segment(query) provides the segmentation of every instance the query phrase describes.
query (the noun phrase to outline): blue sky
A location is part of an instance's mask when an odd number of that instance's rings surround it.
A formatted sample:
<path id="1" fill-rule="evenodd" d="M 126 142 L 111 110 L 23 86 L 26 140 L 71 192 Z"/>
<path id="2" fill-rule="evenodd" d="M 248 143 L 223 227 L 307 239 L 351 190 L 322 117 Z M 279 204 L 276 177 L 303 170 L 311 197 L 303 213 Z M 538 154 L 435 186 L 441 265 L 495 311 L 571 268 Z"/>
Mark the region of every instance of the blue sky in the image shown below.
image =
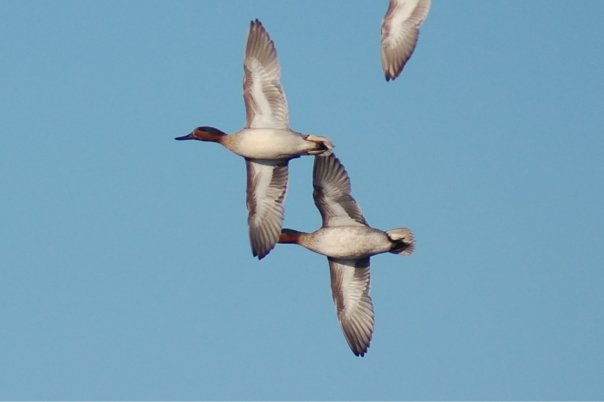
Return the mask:
<path id="1" fill-rule="evenodd" d="M 415 53 L 399 80 L 385 83 L 379 60 L 379 30 L 387 1 L 127 1 L 5 1 L 0 2 L 0 185 L 0 399 L 604 399 L 604 332 L 604 78 L 604 2 L 586 0 L 574 7 L 563 1 L 434 1 Z M 371 348 L 365 358 L 354 357 L 343 339 L 331 300 L 326 258 L 295 246 L 279 246 L 263 261 L 252 259 L 247 238 L 244 161 L 213 144 L 175 142 L 172 138 L 207 124 L 231 133 L 243 127 L 245 112 L 241 95 L 243 50 L 250 19 L 260 18 L 277 46 L 293 129 L 330 137 L 350 175 L 354 194 L 370 224 L 381 229 L 409 226 L 417 236 L 416 254 L 406 258 L 388 254 L 372 258 L 372 294 L 376 311 L 376 328 Z M 292 160 L 284 226 L 311 232 L 321 224 L 312 200 L 312 158 Z"/>

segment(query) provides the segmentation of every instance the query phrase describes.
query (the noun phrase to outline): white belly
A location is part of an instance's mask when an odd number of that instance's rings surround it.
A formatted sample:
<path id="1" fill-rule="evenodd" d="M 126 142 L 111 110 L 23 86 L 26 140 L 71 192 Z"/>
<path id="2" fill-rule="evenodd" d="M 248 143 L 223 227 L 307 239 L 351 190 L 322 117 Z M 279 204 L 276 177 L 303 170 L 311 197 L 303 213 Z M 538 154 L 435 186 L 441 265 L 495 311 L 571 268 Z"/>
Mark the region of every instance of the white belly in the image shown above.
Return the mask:
<path id="1" fill-rule="evenodd" d="M 313 147 L 313 143 L 308 143 L 301 134 L 294 133 L 288 130 L 268 129 L 245 129 L 230 135 L 227 147 L 232 151 L 241 156 L 256 159 L 280 159 L 284 158 L 289 159 L 307 153 L 308 149 Z"/>
<path id="2" fill-rule="evenodd" d="M 347 226 L 345 227 L 329 227 L 320 229 L 312 234 L 312 241 L 303 245 L 313 251 L 330 257 L 339 258 L 361 258 L 389 251 L 392 243 L 384 232 L 364 226 Z"/>

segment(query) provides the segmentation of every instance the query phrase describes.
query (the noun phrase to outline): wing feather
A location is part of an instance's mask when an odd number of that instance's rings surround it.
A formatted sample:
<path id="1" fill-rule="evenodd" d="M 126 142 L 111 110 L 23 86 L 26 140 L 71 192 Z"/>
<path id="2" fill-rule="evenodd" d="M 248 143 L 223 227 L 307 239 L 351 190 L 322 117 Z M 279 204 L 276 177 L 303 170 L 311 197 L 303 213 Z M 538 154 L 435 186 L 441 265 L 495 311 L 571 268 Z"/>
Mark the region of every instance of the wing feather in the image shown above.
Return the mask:
<path id="1" fill-rule="evenodd" d="M 347 260 L 328 258 L 330 271 L 332 294 L 340 324 L 348 344 L 355 355 L 362 356 L 367 352 L 372 337 L 374 326 L 374 320 L 373 303 L 369 295 L 370 281 L 370 259 L 366 258 L 358 260 Z"/>
<path id="2" fill-rule="evenodd" d="M 281 231 L 284 213 L 283 203 L 286 195 L 288 178 L 288 160 L 254 160 L 246 159 L 247 179 L 247 201 L 249 234 L 253 255 L 261 259 L 273 249 L 279 238 Z"/>
<path id="3" fill-rule="evenodd" d="M 246 110 L 246 128 L 272 128 L 285 129 L 289 127 L 288 118 L 288 110 L 286 97 L 280 82 L 280 69 L 274 44 L 260 21 L 256 20 L 251 22 L 244 60 L 244 72 L 243 93 Z"/>
<path id="4" fill-rule="evenodd" d="M 427 15 L 431 6 L 431 0 L 391 0 L 386 14 L 382 23 L 381 52 L 382 63 L 386 80 L 392 80 L 398 77 L 415 49 L 419 35 L 419 29 Z"/>
<path id="5" fill-rule="evenodd" d="M 327 156 L 315 156 L 313 172 L 313 184 L 314 190 L 313 195 L 314 201 L 321 214 L 323 221 L 323 226 L 333 226 L 368 225 L 362 214 L 361 210 L 355 200 L 351 195 L 351 187 L 349 177 L 344 167 L 333 153 Z"/>

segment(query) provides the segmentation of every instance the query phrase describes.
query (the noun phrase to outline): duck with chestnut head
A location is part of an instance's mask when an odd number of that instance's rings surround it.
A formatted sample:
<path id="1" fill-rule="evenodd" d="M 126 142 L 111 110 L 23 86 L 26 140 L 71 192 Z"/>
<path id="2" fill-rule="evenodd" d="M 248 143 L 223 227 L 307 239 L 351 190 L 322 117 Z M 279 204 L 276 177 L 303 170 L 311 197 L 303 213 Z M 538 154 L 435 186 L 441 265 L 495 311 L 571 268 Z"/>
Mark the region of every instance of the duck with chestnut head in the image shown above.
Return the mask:
<path id="1" fill-rule="evenodd" d="M 415 241 L 411 230 L 407 228 L 400 228 L 384 231 L 369 226 L 351 193 L 350 180 L 344 167 L 334 154 L 315 157 L 313 172 L 314 201 L 321 214 L 323 223 L 321 228 L 310 233 L 287 229 L 282 230 L 279 243 L 297 244 L 327 257 L 330 270 L 332 296 L 340 323 L 346 340 L 353 353 L 358 356 L 363 356 L 368 350 L 373 333 L 374 321 L 373 302 L 369 295 L 370 281 L 370 257 L 383 253 L 391 253 L 403 256 L 409 255 L 414 251 Z"/>
<path id="2" fill-rule="evenodd" d="M 205 126 L 195 128 L 190 134 L 175 139 L 178 140 L 195 140 L 219 143 L 232 152 L 245 158 L 247 173 L 247 201 L 249 234 L 253 256 L 263 258 L 273 249 L 279 238 L 282 226 L 284 211 L 283 205 L 288 183 L 288 163 L 292 159 L 307 155 L 328 154 L 334 147 L 327 137 L 300 133 L 290 129 L 286 97 L 280 82 L 280 69 L 274 44 L 260 21 L 256 20 L 251 22 L 244 59 L 243 95 L 246 109 L 246 121 L 244 129 L 228 135 L 217 128 Z"/>

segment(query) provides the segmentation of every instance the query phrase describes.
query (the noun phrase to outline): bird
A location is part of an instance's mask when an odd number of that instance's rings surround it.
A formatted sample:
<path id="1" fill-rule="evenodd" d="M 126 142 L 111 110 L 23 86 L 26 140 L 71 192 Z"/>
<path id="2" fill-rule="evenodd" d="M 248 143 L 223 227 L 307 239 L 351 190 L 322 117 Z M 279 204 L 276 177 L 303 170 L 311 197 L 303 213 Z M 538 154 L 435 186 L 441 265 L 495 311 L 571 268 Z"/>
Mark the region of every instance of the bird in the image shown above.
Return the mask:
<path id="1" fill-rule="evenodd" d="M 219 143 L 234 153 L 245 158 L 247 177 L 246 203 L 248 210 L 249 237 L 253 256 L 262 259 L 273 249 L 280 235 L 284 213 L 283 206 L 288 184 L 288 166 L 289 160 L 305 155 L 316 155 L 332 151 L 333 145 L 330 139 L 326 137 L 293 131 L 289 126 L 288 109 L 285 93 L 280 82 L 280 68 L 274 43 L 260 21 L 256 19 L 251 21 L 245 50 L 244 63 L 243 95 L 246 112 L 245 128 L 229 135 L 215 127 L 203 126 L 195 128 L 190 134 L 174 138 L 178 140 L 199 140 Z"/>
<path id="2" fill-rule="evenodd" d="M 381 59 L 386 81 L 394 80 L 399 76 L 407 62 L 413 53 L 416 46 L 419 34 L 419 29 L 429 12 L 431 5 L 431 0 L 390 0 L 388 9 L 382 21 L 381 34 Z"/>
<path id="3" fill-rule="evenodd" d="M 313 169 L 313 195 L 314 201 L 322 217 L 322 227 L 311 233 L 283 228 L 278 243 L 300 245 L 314 252 L 327 256 L 330 273 L 332 297 L 344 336 L 352 352 L 357 356 L 364 356 L 369 347 L 374 329 L 374 312 L 372 299 L 369 294 L 370 284 L 370 256 L 387 252 L 404 256 L 410 255 L 414 251 L 415 241 L 412 231 L 407 228 L 400 228 L 384 231 L 373 228 L 367 223 L 357 203 L 351 194 L 351 186 L 348 174 L 344 167 L 334 153 L 315 157 Z"/>

